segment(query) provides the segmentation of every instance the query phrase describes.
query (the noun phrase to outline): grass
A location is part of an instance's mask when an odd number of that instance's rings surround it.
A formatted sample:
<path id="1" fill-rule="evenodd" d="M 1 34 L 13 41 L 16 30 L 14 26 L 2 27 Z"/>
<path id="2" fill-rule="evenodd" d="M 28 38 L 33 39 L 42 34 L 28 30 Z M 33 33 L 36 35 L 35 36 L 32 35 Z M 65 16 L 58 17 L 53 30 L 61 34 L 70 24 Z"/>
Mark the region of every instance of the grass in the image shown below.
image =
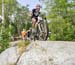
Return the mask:
<path id="1" fill-rule="evenodd" d="M 21 41 L 17 44 L 18 48 L 23 47 L 25 47 L 29 45 L 30 43 L 31 42 L 27 40 L 25 41 Z"/>
<path id="2" fill-rule="evenodd" d="M 21 54 L 25 51 L 27 46 L 30 44 L 30 41 L 26 40 L 27 41 L 21 41 L 17 44 L 19 52 L 19 54 Z"/>

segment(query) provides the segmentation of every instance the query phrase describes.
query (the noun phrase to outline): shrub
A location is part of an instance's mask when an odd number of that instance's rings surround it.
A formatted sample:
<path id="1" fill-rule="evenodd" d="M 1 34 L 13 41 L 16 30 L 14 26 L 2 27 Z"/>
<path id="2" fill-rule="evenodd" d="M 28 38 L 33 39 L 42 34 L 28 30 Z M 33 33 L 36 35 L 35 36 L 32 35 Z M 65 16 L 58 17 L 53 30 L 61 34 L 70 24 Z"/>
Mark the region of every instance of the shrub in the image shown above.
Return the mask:
<path id="1" fill-rule="evenodd" d="M 2 33 L 1 35 L 0 33 L 0 53 L 9 47 L 10 38 L 8 29 L 5 29 Z"/>

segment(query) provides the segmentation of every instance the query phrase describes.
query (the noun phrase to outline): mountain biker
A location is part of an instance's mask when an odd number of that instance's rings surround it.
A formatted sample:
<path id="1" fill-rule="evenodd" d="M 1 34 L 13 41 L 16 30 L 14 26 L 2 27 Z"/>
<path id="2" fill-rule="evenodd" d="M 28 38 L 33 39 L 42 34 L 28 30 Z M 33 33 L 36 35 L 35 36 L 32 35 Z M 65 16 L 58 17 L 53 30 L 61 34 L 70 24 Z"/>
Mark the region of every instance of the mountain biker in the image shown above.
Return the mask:
<path id="1" fill-rule="evenodd" d="M 31 13 L 32 25 L 33 29 L 36 25 L 37 20 L 38 22 L 38 17 L 40 14 L 40 9 L 41 7 L 38 3 L 34 9 L 33 9 Z"/>
<path id="2" fill-rule="evenodd" d="M 38 39 L 40 40 L 40 39 L 46 40 L 47 39 L 47 33 L 48 31 L 47 31 L 47 23 L 46 23 L 47 21 L 46 21 L 46 16 L 45 16 L 45 13 L 42 12 L 40 12 L 40 8 L 42 7 L 38 3 L 34 9 L 32 9 L 32 12 L 30 12 L 29 16 L 31 16 L 31 19 L 32 19 L 32 37 L 35 40 L 35 37 L 38 40 Z M 42 24 L 41 26 L 40 24 Z M 41 23 L 41 22 L 43 22 Z"/>

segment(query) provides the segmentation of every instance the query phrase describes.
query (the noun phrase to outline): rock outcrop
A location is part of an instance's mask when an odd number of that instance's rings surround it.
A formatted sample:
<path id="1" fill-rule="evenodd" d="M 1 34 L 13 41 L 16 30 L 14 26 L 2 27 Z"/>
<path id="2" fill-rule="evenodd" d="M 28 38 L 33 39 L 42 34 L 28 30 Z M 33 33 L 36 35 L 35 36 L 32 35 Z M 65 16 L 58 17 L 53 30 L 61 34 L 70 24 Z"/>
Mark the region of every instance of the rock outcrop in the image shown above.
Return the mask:
<path id="1" fill-rule="evenodd" d="M 18 59 L 20 55 L 18 51 L 17 47 L 12 47 L 6 50 L 2 53 L 0 55 L 0 65 L 12 65 L 17 62 L 17 58 Z"/>
<path id="2" fill-rule="evenodd" d="M 0 55 L 0 65 L 5 65 L 12 64 L 16 63 L 16 65 L 75 65 L 75 42 L 71 42 L 57 41 L 34 41 L 36 42 L 31 42 L 30 46 L 29 44 L 25 51 L 21 54 L 21 57 L 17 50 L 17 47 L 13 47 L 6 50 L 2 53 Z M 17 60 L 18 58 L 19 58 L 18 62 Z M 17 61 L 17 63 L 15 62 Z"/>

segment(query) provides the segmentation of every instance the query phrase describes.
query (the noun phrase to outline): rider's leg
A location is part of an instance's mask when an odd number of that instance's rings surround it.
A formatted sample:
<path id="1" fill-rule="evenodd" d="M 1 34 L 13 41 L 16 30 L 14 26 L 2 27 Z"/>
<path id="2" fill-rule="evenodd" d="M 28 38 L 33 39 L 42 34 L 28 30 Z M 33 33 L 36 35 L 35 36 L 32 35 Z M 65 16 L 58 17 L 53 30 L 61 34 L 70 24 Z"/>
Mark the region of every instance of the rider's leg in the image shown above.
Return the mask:
<path id="1" fill-rule="evenodd" d="M 32 27 L 35 28 L 36 20 L 35 18 L 32 18 Z"/>
<path id="2" fill-rule="evenodd" d="M 35 28 L 37 28 L 38 22 L 38 18 L 34 18 L 36 19 Z"/>

